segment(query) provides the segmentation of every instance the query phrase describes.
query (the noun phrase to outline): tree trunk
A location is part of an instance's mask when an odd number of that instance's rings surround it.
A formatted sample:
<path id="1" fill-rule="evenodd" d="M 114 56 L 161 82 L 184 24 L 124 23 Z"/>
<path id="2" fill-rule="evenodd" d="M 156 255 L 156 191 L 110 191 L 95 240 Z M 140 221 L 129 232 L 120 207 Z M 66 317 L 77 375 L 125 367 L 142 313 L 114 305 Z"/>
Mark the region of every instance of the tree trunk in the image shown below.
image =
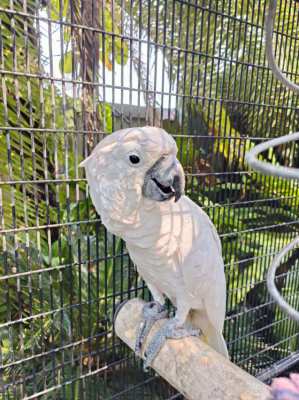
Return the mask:
<path id="1" fill-rule="evenodd" d="M 94 144 L 94 137 L 93 132 L 98 132 L 100 129 L 100 122 L 98 105 L 99 95 L 98 85 L 99 69 L 99 32 L 97 31 L 100 27 L 99 18 L 100 0 L 75 0 L 71 1 L 73 10 L 72 14 L 73 22 L 78 25 L 82 25 L 93 29 L 78 28 L 74 28 L 76 44 L 79 51 L 80 57 L 80 77 L 82 80 L 82 100 L 83 130 L 88 131 L 87 140 L 88 145 L 91 149 Z"/>

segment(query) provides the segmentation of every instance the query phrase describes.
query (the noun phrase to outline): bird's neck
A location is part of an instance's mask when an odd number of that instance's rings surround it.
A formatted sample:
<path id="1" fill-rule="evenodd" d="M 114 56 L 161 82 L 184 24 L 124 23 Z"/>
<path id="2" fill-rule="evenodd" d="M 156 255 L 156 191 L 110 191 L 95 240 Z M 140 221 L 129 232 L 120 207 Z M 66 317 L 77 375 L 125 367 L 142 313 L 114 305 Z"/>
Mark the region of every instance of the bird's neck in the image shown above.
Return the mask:
<path id="1" fill-rule="evenodd" d="M 162 203 L 146 199 L 142 197 L 136 209 L 129 214 L 127 214 L 121 218 L 121 211 L 119 208 L 117 213 L 106 212 L 104 211 L 101 215 L 104 224 L 109 231 L 123 238 L 126 242 L 135 244 L 147 242 L 153 242 L 158 236 L 162 218 L 164 213 L 170 208 L 170 202 Z"/>

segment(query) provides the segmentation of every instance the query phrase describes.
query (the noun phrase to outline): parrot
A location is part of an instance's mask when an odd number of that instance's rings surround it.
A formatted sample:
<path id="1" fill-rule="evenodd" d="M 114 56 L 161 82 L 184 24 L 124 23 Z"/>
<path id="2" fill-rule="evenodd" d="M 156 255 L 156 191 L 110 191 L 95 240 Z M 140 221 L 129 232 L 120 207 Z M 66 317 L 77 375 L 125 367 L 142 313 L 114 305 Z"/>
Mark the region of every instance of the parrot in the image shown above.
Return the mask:
<path id="1" fill-rule="evenodd" d="M 226 308 L 226 283 L 220 238 L 210 218 L 197 204 L 184 194 L 185 186 L 185 178 L 183 168 L 177 157 L 178 148 L 173 137 L 161 128 L 149 126 L 121 129 L 108 135 L 98 143 L 89 156 L 80 164 L 85 170 L 91 199 L 107 230 L 123 239 L 133 262 L 152 295 L 153 301 L 145 304 L 142 313 L 143 320 L 138 330 L 135 351 L 140 354 L 145 339 L 154 323 L 167 315 L 166 298 L 174 305 L 175 313 L 154 336 L 144 353 L 145 368 L 149 367 L 165 341 L 170 338 L 178 339 L 183 337 L 200 335 L 206 343 L 228 359 L 228 350 L 222 333 L 224 324 Z"/>

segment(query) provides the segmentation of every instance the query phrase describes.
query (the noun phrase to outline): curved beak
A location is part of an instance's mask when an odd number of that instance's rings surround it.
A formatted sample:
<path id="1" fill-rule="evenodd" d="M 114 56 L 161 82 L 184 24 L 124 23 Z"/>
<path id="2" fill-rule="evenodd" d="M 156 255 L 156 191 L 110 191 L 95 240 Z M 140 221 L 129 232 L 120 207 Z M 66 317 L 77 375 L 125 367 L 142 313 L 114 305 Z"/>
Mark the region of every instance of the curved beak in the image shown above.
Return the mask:
<path id="1" fill-rule="evenodd" d="M 183 194 L 183 189 L 181 183 L 182 181 L 180 175 L 175 175 L 173 180 L 173 184 L 172 187 L 174 190 L 175 203 L 177 201 L 178 201 Z"/>
<path id="2" fill-rule="evenodd" d="M 143 188 L 143 195 L 147 198 L 158 201 L 165 201 L 174 197 L 175 201 L 178 201 L 184 192 L 185 181 L 183 168 L 174 155 L 168 155 L 170 156 L 160 158 L 147 172 L 145 176 Z"/>

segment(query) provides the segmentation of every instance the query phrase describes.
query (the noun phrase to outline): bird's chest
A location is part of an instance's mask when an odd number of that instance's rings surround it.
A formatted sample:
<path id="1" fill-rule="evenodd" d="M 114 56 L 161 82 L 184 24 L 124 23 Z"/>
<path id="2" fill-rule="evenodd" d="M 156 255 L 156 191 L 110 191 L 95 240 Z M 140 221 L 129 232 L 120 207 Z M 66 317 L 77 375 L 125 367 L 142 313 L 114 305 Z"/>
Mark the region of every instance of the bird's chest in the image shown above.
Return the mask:
<path id="1" fill-rule="evenodd" d="M 143 209 L 139 214 L 139 224 L 134 224 L 130 227 L 128 226 L 122 233 L 122 237 L 126 242 L 128 250 L 133 261 L 136 265 L 139 273 L 146 282 L 154 286 L 173 301 L 176 297 L 176 292 L 183 283 L 182 275 L 182 265 L 185 257 L 192 247 L 193 236 L 195 231 L 192 227 L 192 219 L 189 213 L 184 209 L 180 209 L 178 204 L 174 203 L 167 203 L 149 211 Z"/>
<path id="2" fill-rule="evenodd" d="M 128 249 L 131 257 L 137 268 L 137 270 L 141 277 L 149 284 L 155 287 L 169 298 L 174 304 L 176 303 L 177 291 L 182 282 L 180 265 L 178 261 L 177 248 L 177 243 L 172 244 L 172 250 L 170 251 L 168 246 L 154 247 L 146 249 L 142 249 L 137 247 L 128 245 Z M 172 251 L 175 247 L 176 251 Z"/>
<path id="3" fill-rule="evenodd" d="M 179 275 L 179 271 L 175 270 L 167 266 L 155 271 L 155 268 L 151 271 L 142 267 L 138 268 L 139 273 L 148 285 L 154 286 L 157 290 L 168 298 L 175 306 L 177 302 L 178 293 L 182 291 L 181 286 L 183 282 Z"/>

